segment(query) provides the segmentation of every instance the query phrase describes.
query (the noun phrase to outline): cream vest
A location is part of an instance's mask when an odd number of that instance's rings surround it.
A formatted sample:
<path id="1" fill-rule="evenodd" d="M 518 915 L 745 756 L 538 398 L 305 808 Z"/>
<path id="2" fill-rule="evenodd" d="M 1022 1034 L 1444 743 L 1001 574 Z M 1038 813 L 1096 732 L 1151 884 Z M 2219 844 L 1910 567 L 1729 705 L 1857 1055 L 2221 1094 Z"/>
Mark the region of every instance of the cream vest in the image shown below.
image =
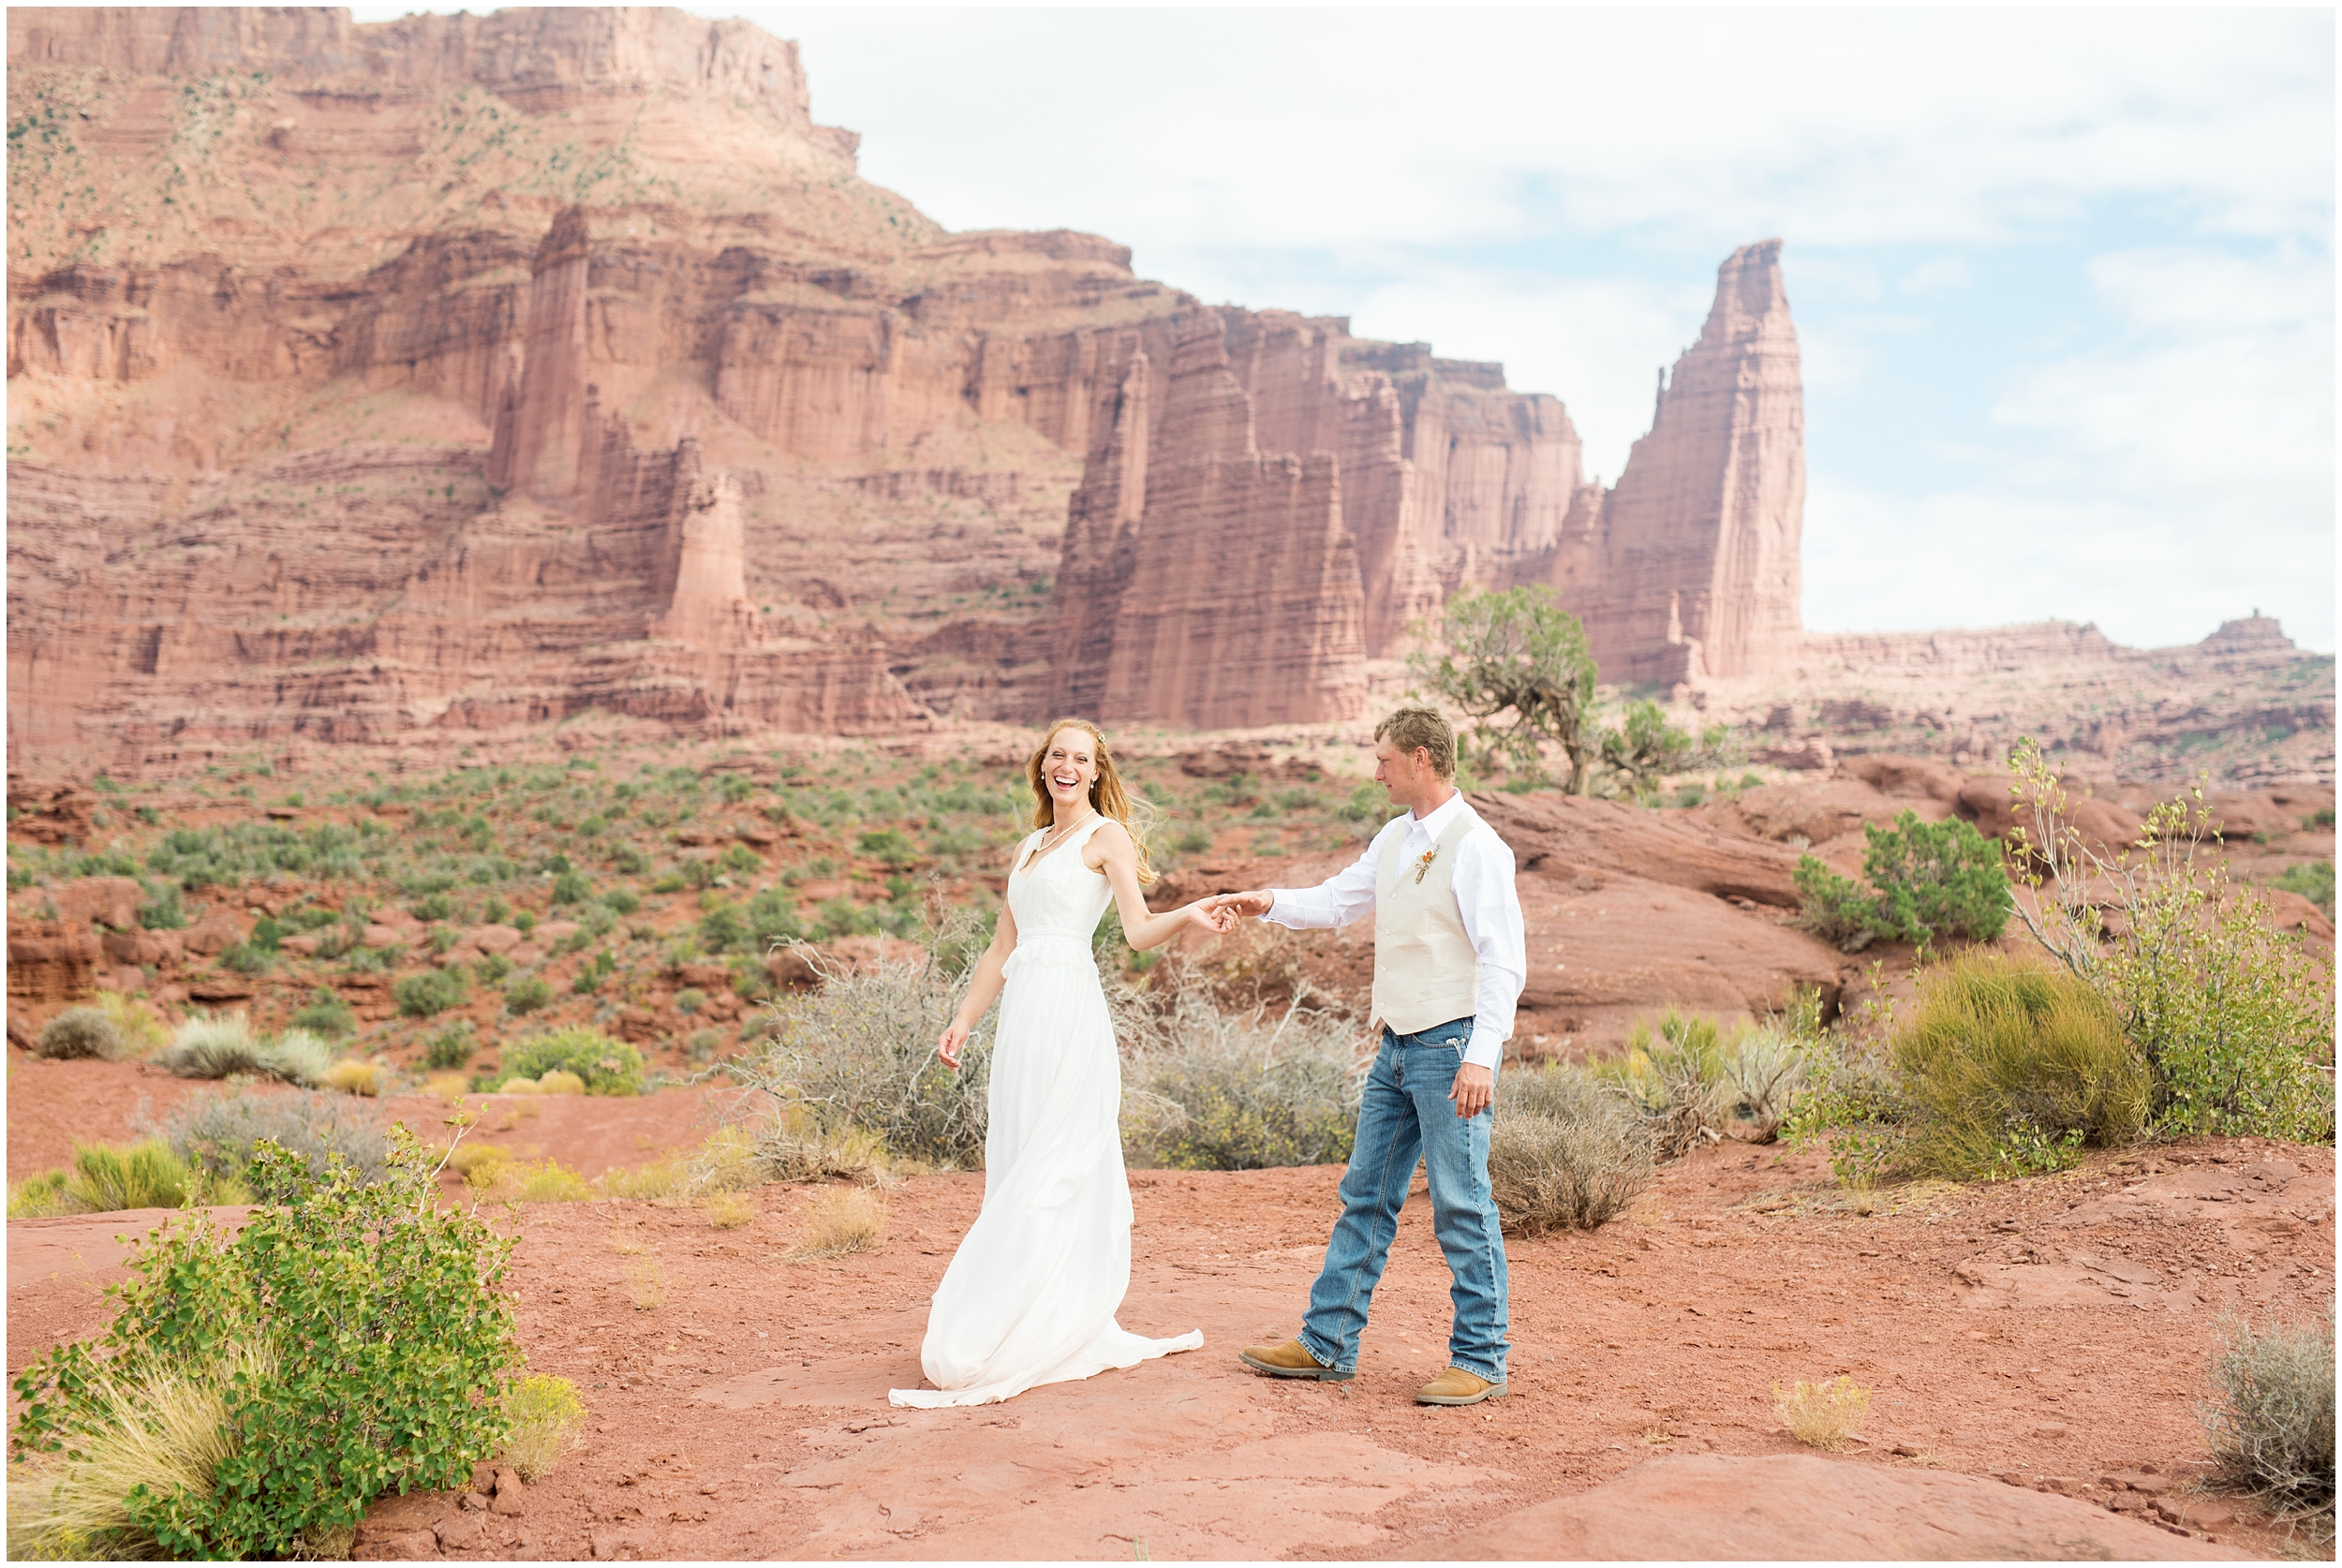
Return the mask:
<path id="1" fill-rule="evenodd" d="M 1376 951 L 1372 995 L 1375 1021 L 1403 1036 L 1475 1013 L 1478 958 L 1464 928 L 1451 880 L 1457 845 L 1485 823 L 1467 805 L 1437 837 L 1430 865 L 1405 851 L 1406 832 L 1392 834 L 1377 864 Z"/>

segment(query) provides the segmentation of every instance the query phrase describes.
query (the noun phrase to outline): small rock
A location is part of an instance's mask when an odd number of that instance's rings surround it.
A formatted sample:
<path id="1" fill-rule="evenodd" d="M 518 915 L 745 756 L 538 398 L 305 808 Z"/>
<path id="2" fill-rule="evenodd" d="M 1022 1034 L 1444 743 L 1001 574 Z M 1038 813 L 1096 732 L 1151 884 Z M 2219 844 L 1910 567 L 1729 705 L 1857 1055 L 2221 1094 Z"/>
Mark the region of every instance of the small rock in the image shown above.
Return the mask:
<path id="1" fill-rule="evenodd" d="M 1893 1456 L 1905 1457 L 1920 1457 L 1921 1450 L 1915 1445 L 1907 1442 L 1895 1444 L 1890 1451 Z"/>
<path id="2" fill-rule="evenodd" d="M 525 1512 L 525 1487 L 515 1472 L 504 1465 L 494 1468 L 494 1487 L 492 1511 L 500 1516 L 518 1517 Z"/>
<path id="3" fill-rule="evenodd" d="M 363 1522 L 358 1529 L 351 1554 L 356 1561 L 412 1561 L 437 1556 L 438 1545 L 435 1532 L 428 1529 L 411 1529 L 396 1531 L 370 1531 Z"/>
<path id="4" fill-rule="evenodd" d="M 2069 1427 L 2062 1423 L 2045 1423 L 2035 1427 L 2034 1432 L 2037 1437 L 2047 1439 L 2062 1439 L 2068 1435 Z"/>
<path id="5" fill-rule="evenodd" d="M 491 1501 L 489 1497 L 478 1491 L 467 1491 L 458 1498 L 458 1506 L 461 1510 L 474 1512 L 485 1511 L 489 1509 Z"/>

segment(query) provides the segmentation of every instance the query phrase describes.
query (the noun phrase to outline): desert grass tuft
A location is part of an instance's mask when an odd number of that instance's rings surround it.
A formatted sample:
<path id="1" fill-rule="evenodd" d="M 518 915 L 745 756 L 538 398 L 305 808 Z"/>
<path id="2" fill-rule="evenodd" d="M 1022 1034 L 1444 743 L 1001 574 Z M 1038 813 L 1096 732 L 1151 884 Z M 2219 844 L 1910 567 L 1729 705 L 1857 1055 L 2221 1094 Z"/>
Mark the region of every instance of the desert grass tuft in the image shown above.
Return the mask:
<path id="1" fill-rule="evenodd" d="M 1818 1383 L 1800 1382 L 1786 1391 L 1776 1383 L 1773 1390 L 1776 1412 L 1796 1440 L 1808 1445 L 1831 1452 L 1842 1451 L 1856 1435 L 1869 1410 L 1870 1391 L 1843 1375 Z"/>
<path id="2" fill-rule="evenodd" d="M 341 1092 L 364 1097 L 378 1097 L 382 1093 L 386 1075 L 378 1064 L 351 1059 L 334 1063 L 325 1073 L 322 1081 L 325 1087 Z"/>
<path id="3" fill-rule="evenodd" d="M 630 1298 L 635 1309 L 645 1311 L 656 1309 L 667 1300 L 668 1283 L 664 1268 L 656 1258 L 645 1255 L 636 1257 L 628 1266 L 628 1287 Z"/>
<path id="4" fill-rule="evenodd" d="M 510 1203 L 584 1202 L 597 1197 L 594 1188 L 581 1174 L 550 1159 L 535 1162 L 511 1161 L 495 1164 L 485 1183 L 467 1176 L 494 1200 Z"/>
<path id="5" fill-rule="evenodd" d="M 583 1096 L 586 1091 L 586 1080 L 576 1073 L 556 1069 L 546 1071 L 537 1081 L 538 1092 L 547 1095 L 561 1095 Z"/>
<path id="6" fill-rule="evenodd" d="M 36 1055 L 53 1059 L 98 1058 L 118 1060 L 127 1053 L 119 1028 L 101 1007 L 75 1006 L 59 1013 L 42 1028 L 36 1042 Z"/>
<path id="7" fill-rule="evenodd" d="M 739 1229 L 754 1221 L 757 1211 L 754 1203 L 744 1194 L 734 1191 L 711 1193 L 703 1202 L 702 1206 L 713 1227 L 721 1230 Z"/>
<path id="8" fill-rule="evenodd" d="M 831 1188 L 817 1195 L 807 1207 L 801 1238 L 791 1255 L 800 1261 L 844 1256 L 868 1250 L 882 1238 L 888 1212 L 883 1199 L 868 1190 L 851 1187 Z"/>
<path id="9" fill-rule="evenodd" d="M 170 1032 L 152 1009 L 137 999 L 117 991 L 100 990 L 96 994 L 95 1003 L 113 1025 L 121 1040 L 122 1059 L 141 1059 L 155 1054 L 170 1043 Z"/>
<path id="10" fill-rule="evenodd" d="M 2233 1486 L 2269 1494 L 2283 1507 L 2332 1513 L 2335 1498 L 2335 1352 L 2334 1306 L 2331 1302 L 2320 1319 L 2305 1324 L 2274 1324 L 2264 1331 L 2236 1318 L 2224 1323 L 2212 1371 L 2216 1398 L 2201 1413 L 2223 1479 Z"/>
<path id="11" fill-rule="evenodd" d="M 2112 1146 L 2137 1139 L 2147 1128 L 2152 1085 L 2143 1060 L 2127 1040 L 2112 1010 L 2085 981 L 2032 961 L 2013 962 L 1997 954 L 1972 953 L 1921 972 L 1917 1003 L 1900 1018 L 1889 1057 L 1918 1109 L 1905 1156 L 1917 1173 L 1965 1179 L 2021 1176 L 2073 1164 L 2083 1146 Z"/>
<path id="12" fill-rule="evenodd" d="M 240 1373 L 259 1383 L 274 1372 L 267 1351 L 258 1348 L 232 1349 L 208 1373 L 161 1372 L 140 1380 L 101 1377 L 89 1395 L 100 1419 L 65 1454 L 36 1454 L 11 1468 L 7 1497 L 7 1554 L 16 1560 L 159 1557 L 158 1544 L 133 1522 L 129 1495 L 142 1486 L 155 1495 L 210 1495 L 218 1467 L 236 1452 L 237 1436 L 228 1418 L 226 1391 Z"/>
<path id="13" fill-rule="evenodd" d="M 533 1483 L 551 1472 L 556 1463 L 579 1443 L 586 1413 L 574 1384 L 567 1379 L 533 1375 L 517 1380 L 507 1391 L 503 1400 L 510 1429 L 504 1455 L 524 1482 Z"/>

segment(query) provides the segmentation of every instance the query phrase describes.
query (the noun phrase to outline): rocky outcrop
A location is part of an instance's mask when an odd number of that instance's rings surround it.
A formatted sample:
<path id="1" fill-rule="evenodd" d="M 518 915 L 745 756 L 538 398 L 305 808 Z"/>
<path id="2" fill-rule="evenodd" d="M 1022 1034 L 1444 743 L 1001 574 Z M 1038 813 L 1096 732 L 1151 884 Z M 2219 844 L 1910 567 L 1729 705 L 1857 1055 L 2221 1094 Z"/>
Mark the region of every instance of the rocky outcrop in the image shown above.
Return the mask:
<path id="1" fill-rule="evenodd" d="M 1583 509 L 1580 526 L 1566 529 L 1546 578 L 1582 617 L 1604 679 L 1617 682 L 1676 681 L 1758 673 L 1792 662 L 1801 648 L 1800 555 L 1805 482 L 1800 356 L 1780 265 L 1780 241 L 1740 247 L 1720 268 L 1715 300 L 1697 341 L 1661 377 L 1652 430 L 1636 442 L 1615 491 Z"/>
<path id="2" fill-rule="evenodd" d="M 1458 587 L 1551 579 L 1604 626 L 1606 673 L 1680 667 L 1702 642 L 1758 659 L 1776 614 L 1727 603 L 1747 583 L 1771 593 L 1784 505 L 1795 362 L 1774 266 L 1736 259 L 1732 293 L 1682 366 L 1633 484 L 1614 497 L 1582 480 L 1579 437 L 1558 400 L 1507 389 L 1501 367 L 1353 337 L 1346 318 L 1218 309 L 1132 274 L 1126 247 L 1072 232 L 951 234 L 853 172 L 852 136 L 815 125 L 796 49 L 749 25 L 654 9 L 540 9 L 356 24 L 339 9 L 17 8 L 8 16 L 11 81 L 25 134 L 10 141 L 10 755 L 119 768 L 175 767 L 243 746 L 391 744 L 600 709 L 676 725 L 868 729 L 918 720 L 925 703 L 964 718 L 1035 719 L 1051 707 L 1196 727 L 1348 718 L 1362 710 L 1369 661 L 1395 658 Z"/>

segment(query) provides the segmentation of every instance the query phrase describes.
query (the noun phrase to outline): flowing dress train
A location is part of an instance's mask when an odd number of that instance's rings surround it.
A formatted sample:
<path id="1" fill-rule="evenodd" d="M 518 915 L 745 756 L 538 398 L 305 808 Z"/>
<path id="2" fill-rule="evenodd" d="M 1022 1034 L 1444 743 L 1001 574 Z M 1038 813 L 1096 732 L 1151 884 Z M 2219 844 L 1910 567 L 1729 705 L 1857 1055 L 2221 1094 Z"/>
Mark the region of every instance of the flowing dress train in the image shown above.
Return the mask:
<path id="1" fill-rule="evenodd" d="M 1091 935 L 1112 898 L 1105 876 L 1082 864 L 1081 850 L 1103 819 L 1096 819 L 1033 865 L 1042 832 L 1028 837 L 1009 880 L 1007 898 L 1018 941 L 1008 960 L 990 1073 L 985 1203 L 933 1294 L 922 1366 L 934 1389 L 892 1389 L 891 1404 L 926 1408 L 993 1403 L 1044 1383 L 1077 1380 L 1203 1344 L 1201 1331 L 1156 1340 L 1122 1331 L 1115 1318 L 1129 1284 L 1133 1211 L 1122 1161 L 1119 1119 L 1121 1082 L 1115 1036 L 1092 954 Z"/>

